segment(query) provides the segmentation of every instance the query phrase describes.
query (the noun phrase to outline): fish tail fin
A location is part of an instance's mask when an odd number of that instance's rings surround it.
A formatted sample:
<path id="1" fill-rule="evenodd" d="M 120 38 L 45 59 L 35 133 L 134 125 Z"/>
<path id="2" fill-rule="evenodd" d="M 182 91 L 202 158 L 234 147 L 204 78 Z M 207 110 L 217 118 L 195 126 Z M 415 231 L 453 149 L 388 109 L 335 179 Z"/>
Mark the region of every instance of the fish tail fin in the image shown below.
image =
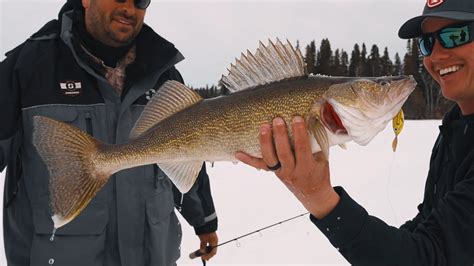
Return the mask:
<path id="1" fill-rule="evenodd" d="M 109 170 L 101 170 L 100 163 L 103 153 L 100 151 L 107 145 L 102 143 L 78 129 L 65 123 L 44 117 L 38 116 L 34 116 L 34 124 L 33 143 L 48 169 L 50 175 L 49 180 L 50 204 L 53 214 L 52 218 L 54 223 L 54 227 L 58 228 L 68 223 L 76 217 L 88 204 L 95 195 L 106 183 L 113 171 Z"/>

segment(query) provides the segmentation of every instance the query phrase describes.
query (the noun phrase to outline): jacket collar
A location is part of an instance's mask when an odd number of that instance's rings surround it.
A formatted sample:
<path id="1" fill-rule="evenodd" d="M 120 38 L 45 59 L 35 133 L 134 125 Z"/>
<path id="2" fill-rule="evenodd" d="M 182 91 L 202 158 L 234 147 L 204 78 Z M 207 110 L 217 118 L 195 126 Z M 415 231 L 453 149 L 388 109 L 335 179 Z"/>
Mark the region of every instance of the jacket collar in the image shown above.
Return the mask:
<path id="1" fill-rule="evenodd" d="M 449 137 L 455 132 L 453 131 L 461 130 L 464 136 L 467 133 L 469 128 L 474 128 L 474 114 L 463 116 L 460 109 L 458 105 L 455 105 L 450 111 L 446 113 L 442 121 L 442 125 L 439 126 L 440 132 L 444 137 Z"/>
<path id="2" fill-rule="evenodd" d="M 121 112 L 123 112 L 137 99 L 155 86 L 162 74 L 167 70 L 184 59 L 183 55 L 176 49 L 174 45 L 163 38 L 156 33 L 148 26 L 144 24 L 142 30 L 136 38 L 136 60 L 132 64 L 134 69 L 133 73 L 128 73 L 133 76 L 133 84 L 127 92 L 122 100 L 122 108 Z M 61 24 L 60 36 L 62 40 L 70 49 L 78 64 L 88 73 L 103 82 L 107 83 L 106 79 L 95 71 L 85 62 L 80 58 L 74 48 L 72 28 L 73 24 L 73 10 L 63 13 Z"/>
<path id="3" fill-rule="evenodd" d="M 474 122 L 474 114 L 466 115 L 462 115 L 461 111 L 458 105 L 455 105 L 450 111 L 446 113 L 443 119 L 442 124 L 447 126 L 451 125 L 454 121 L 461 121 L 465 124 L 473 124 Z"/>

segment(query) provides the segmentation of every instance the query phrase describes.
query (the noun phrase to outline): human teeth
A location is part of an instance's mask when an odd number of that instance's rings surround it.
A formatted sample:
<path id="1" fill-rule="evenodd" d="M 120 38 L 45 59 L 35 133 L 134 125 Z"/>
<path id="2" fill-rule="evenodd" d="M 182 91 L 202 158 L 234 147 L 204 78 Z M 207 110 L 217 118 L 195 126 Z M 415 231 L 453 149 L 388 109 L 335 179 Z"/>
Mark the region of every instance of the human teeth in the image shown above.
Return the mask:
<path id="1" fill-rule="evenodd" d="M 440 70 L 439 73 L 441 76 L 450 73 L 460 70 L 462 68 L 459 66 L 450 66 L 452 67 L 445 68 Z"/>

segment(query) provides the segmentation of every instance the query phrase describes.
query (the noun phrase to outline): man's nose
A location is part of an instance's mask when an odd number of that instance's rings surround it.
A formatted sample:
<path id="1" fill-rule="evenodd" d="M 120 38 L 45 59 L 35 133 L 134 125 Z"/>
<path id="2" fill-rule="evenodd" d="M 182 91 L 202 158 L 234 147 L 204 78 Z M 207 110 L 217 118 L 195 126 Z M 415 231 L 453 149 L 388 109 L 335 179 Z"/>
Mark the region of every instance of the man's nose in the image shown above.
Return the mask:
<path id="1" fill-rule="evenodd" d="M 124 0 L 120 1 L 116 1 L 121 4 L 120 9 L 121 7 L 121 10 L 125 11 L 127 16 L 132 16 L 135 14 L 136 8 L 134 2 L 134 0 Z"/>

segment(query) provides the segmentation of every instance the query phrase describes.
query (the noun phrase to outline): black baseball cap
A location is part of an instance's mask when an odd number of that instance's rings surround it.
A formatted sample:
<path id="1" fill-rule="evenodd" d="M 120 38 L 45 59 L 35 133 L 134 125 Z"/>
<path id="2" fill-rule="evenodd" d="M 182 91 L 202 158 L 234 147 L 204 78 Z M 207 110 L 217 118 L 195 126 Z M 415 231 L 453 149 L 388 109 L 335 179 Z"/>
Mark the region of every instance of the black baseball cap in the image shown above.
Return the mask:
<path id="1" fill-rule="evenodd" d="M 422 34 L 421 24 L 426 17 L 438 17 L 451 19 L 465 21 L 474 21 L 474 0 L 427 0 L 422 15 L 413 18 L 407 21 L 403 24 L 399 30 L 398 34 L 400 38 L 405 39 L 415 38 L 421 36 Z"/>

